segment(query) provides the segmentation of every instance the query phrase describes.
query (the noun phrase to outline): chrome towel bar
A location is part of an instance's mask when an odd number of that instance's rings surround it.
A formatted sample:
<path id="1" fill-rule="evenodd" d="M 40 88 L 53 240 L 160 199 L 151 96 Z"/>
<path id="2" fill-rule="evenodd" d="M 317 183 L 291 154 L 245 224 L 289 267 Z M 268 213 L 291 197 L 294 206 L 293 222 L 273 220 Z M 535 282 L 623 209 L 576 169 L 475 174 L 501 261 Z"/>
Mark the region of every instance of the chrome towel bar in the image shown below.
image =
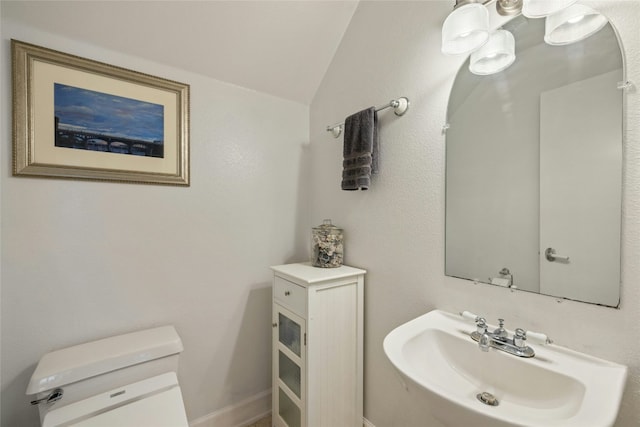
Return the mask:
<path id="1" fill-rule="evenodd" d="M 404 115 L 408 109 L 410 104 L 409 99 L 405 97 L 401 97 L 395 100 L 391 100 L 388 104 L 378 107 L 374 110 L 377 112 L 389 108 L 393 108 L 395 115 L 400 116 Z M 334 138 L 338 138 L 341 134 L 343 130 L 344 126 L 344 122 L 329 126 L 327 126 L 326 131 L 331 132 Z"/>

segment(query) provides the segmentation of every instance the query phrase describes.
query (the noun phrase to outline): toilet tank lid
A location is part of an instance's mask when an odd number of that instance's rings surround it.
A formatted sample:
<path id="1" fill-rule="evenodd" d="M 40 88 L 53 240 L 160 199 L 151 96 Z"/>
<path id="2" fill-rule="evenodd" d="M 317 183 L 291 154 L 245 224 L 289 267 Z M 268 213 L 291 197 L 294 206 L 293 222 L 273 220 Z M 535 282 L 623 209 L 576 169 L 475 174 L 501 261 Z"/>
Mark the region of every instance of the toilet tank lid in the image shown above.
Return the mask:
<path id="1" fill-rule="evenodd" d="M 45 354 L 40 360 L 32 376 L 26 391 L 27 395 L 34 394 L 59 387 L 112 371 L 152 360 L 180 353 L 184 349 L 181 340 L 173 326 L 165 326 L 111 337 L 58 350 Z"/>

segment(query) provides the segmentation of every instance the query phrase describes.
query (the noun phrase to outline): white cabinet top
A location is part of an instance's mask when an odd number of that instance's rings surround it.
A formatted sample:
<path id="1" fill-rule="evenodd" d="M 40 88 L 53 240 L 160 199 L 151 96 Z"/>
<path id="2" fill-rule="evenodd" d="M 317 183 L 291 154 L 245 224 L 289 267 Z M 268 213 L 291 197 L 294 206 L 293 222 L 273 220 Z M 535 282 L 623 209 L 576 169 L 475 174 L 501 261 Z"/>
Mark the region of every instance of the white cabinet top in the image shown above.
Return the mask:
<path id="1" fill-rule="evenodd" d="M 270 268 L 278 275 L 285 275 L 299 280 L 308 284 L 312 284 L 366 274 L 366 270 L 347 266 L 342 266 L 335 268 L 321 268 L 312 266 L 310 263 L 297 263 L 295 264 L 289 264 L 274 266 Z"/>

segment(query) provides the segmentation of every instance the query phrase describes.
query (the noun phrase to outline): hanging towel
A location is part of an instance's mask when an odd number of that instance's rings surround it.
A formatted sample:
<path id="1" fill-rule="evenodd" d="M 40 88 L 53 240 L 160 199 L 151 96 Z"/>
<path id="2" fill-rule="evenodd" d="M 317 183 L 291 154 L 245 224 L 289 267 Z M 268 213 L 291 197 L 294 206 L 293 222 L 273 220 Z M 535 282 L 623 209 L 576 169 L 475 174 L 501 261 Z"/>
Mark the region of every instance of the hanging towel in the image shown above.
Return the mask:
<path id="1" fill-rule="evenodd" d="M 374 107 L 370 107 L 346 118 L 344 132 L 343 165 L 342 182 L 341 186 L 343 190 L 368 190 L 371 180 L 371 174 L 378 173 L 378 158 L 377 113 Z"/>

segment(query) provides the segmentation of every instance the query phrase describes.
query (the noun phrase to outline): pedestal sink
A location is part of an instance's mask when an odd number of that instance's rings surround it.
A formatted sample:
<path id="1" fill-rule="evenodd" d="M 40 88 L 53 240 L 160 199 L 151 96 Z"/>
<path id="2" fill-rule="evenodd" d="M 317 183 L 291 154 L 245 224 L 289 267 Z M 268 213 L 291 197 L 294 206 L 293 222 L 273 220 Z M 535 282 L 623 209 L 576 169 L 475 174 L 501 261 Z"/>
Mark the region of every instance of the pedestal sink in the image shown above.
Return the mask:
<path id="1" fill-rule="evenodd" d="M 447 426 L 502 427 L 512 426 L 531 427 L 599 427 L 612 426 L 616 419 L 626 380 L 627 367 L 554 345 L 531 345 L 537 354 L 531 358 L 522 358 L 493 349 L 488 352 L 480 351 L 477 343 L 470 338 L 469 333 L 475 330 L 475 325 L 454 314 L 434 310 L 402 325 L 390 332 L 384 340 L 384 352 L 405 381 L 410 392 L 418 393 L 429 406 L 431 414 Z"/>

